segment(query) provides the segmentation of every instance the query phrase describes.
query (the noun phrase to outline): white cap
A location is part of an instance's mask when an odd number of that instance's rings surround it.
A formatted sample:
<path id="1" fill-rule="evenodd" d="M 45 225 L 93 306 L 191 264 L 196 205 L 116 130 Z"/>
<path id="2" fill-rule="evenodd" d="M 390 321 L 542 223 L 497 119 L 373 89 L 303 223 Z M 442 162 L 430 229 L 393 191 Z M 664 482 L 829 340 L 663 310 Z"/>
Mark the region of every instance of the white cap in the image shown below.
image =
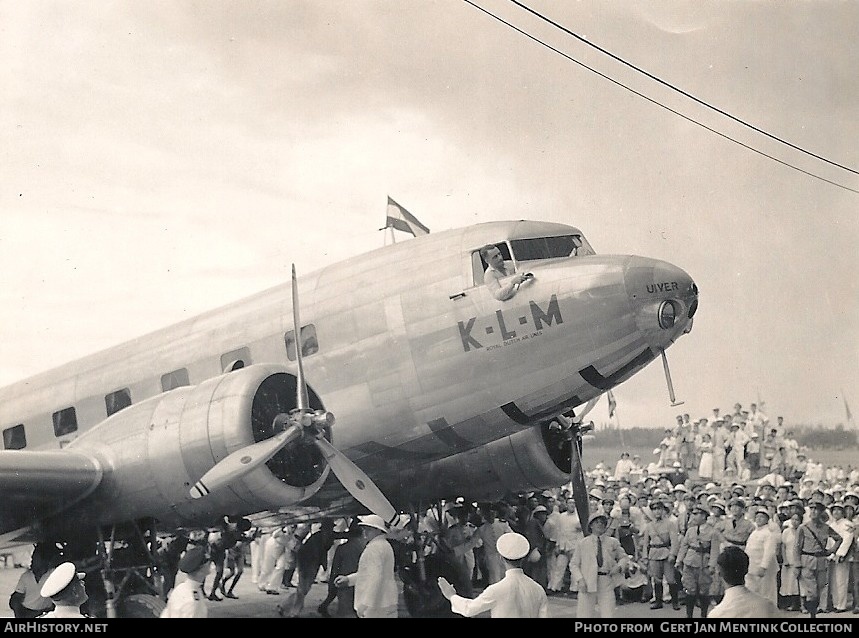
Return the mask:
<path id="1" fill-rule="evenodd" d="M 359 525 L 374 528 L 387 533 L 388 528 L 381 516 L 371 514 L 365 516 L 359 517 Z"/>
<path id="2" fill-rule="evenodd" d="M 45 581 L 40 592 L 41 596 L 45 598 L 51 598 L 66 588 L 77 576 L 77 569 L 73 562 L 64 562 L 54 569 Z"/>
<path id="3" fill-rule="evenodd" d="M 523 535 L 513 532 L 508 532 L 500 536 L 496 543 L 496 549 L 501 556 L 509 560 L 517 560 L 522 558 L 528 554 L 530 550 L 530 546 L 527 539 Z"/>

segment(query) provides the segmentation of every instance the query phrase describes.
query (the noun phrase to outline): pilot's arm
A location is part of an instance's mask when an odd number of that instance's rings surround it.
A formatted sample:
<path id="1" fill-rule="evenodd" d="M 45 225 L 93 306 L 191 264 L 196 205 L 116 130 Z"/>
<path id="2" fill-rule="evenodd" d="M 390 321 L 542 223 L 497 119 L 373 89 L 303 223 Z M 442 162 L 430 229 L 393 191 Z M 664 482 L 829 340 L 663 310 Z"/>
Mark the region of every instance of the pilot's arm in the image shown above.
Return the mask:
<path id="1" fill-rule="evenodd" d="M 484 279 L 484 283 L 495 299 L 502 301 L 507 300 L 513 297 L 518 290 L 521 284 L 529 279 L 524 273 L 518 273 L 512 276 L 506 283 L 502 285 L 501 280 L 504 276 L 493 268 L 488 268 L 485 272 Z"/>

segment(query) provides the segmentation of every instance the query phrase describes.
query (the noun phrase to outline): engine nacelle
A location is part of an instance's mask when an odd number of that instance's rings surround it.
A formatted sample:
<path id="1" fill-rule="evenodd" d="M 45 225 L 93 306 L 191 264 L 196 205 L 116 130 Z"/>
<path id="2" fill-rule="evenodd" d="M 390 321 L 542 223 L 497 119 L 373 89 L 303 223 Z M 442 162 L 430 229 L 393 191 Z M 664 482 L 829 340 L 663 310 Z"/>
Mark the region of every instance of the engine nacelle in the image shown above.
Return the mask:
<path id="1" fill-rule="evenodd" d="M 296 504 L 316 493 L 327 478 L 329 468 L 314 444 L 297 440 L 261 466 L 230 486 L 197 500 L 191 498 L 189 491 L 196 481 L 216 463 L 234 451 L 273 436 L 273 417 L 295 407 L 296 378 L 283 367 L 273 364 L 256 364 L 209 379 L 196 386 L 181 387 L 121 410 L 79 437 L 68 447 L 95 457 L 104 469 L 104 479 L 95 491 L 49 524 L 52 529 L 61 530 L 71 519 L 103 525 L 123 521 L 152 517 L 168 525 L 205 525 L 227 513 L 244 514 Z M 315 409 L 324 407 L 316 394 L 308 387 L 310 406 Z"/>
<path id="2" fill-rule="evenodd" d="M 493 442 L 431 463 L 406 477 L 399 488 L 407 492 L 403 496 L 414 503 L 438 498 L 439 490 L 446 492 L 448 498 L 463 496 L 477 500 L 496 500 L 507 494 L 556 487 L 570 481 L 570 438 L 563 433 L 550 429 L 548 422 L 536 425 Z M 463 486 L 468 486 L 467 493 L 463 494 Z"/>

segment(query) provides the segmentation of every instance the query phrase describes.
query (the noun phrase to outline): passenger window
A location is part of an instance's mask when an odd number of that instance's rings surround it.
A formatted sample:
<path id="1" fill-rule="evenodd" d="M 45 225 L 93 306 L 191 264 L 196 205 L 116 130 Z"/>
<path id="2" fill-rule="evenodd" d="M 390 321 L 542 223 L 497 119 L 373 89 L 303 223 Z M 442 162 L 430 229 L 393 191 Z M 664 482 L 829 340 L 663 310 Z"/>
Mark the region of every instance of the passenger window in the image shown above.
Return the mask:
<path id="1" fill-rule="evenodd" d="M 183 368 L 166 374 L 161 377 L 161 387 L 164 392 L 180 387 L 190 385 L 190 383 L 187 369 Z"/>
<path id="2" fill-rule="evenodd" d="M 315 326 L 314 324 L 309 324 L 302 327 L 300 332 L 302 348 L 301 352 L 303 357 L 310 356 L 318 352 L 319 348 Z M 288 359 L 294 362 L 296 358 L 295 341 L 295 335 L 294 331 L 290 331 L 285 334 L 285 343 Z"/>
<path id="3" fill-rule="evenodd" d="M 115 413 L 132 404 L 130 392 L 129 388 L 123 388 L 105 396 L 106 416 L 110 416 Z"/>
<path id="4" fill-rule="evenodd" d="M 26 448 L 26 435 L 23 423 L 18 425 L 8 428 L 3 431 L 3 437 L 4 449 L 11 450 L 18 450 Z"/>
<path id="5" fill-rule="evenodd" d="M 222 372 L 228 372 L 240 369 L 251 364 L 252 363 L 249 348 L 245 347 L 223 354 L 220 359 Z"/>
<path id="6" fill-rule="evenodd" d="M 55 436 L 59 437 L 74 432 L 78 431 L 78 425 L 74 406 L 52 413 L 53 425 Z"/>

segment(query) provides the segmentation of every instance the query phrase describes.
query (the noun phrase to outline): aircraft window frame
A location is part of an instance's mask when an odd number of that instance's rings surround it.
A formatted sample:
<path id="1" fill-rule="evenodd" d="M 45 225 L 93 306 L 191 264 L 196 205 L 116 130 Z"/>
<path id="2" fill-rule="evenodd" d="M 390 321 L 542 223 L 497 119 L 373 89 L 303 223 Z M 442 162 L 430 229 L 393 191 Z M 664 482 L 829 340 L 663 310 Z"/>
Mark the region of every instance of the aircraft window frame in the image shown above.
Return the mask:
<path id="1" fill-rule="evenodd" d="M 117 390 L 104 396 L 106 413 L 108 417 L 118 412 L 127 407 L 131 406 L 132 402 L 130 389 L 126 387 Z"/>
<path id="2" fill-rule="evenodd" d="M 52 413 L 52 420 L 55 437 L 59 437 L 64 436 L 78 431 L 78 425 L 75 407 L 68 407 Z"/>
<path id="3" fill-rule="evenodd" d="M 583 256 L 596 254 L 581 234 L 569 233 L 571 234 L 528 238 L 519 238 L 510 240 L 513 254 L 517 262 L 524 262 L 539 261 L 551 259 L 559 259 L 576 256 Z"/>
<path id="4" fill-rule="evenodd" d="M 472 252 L 473 285 L 477 287 L 484 285 L 484 274 L 489 265 L 484 259 L 480 252 L 482 246 Z M 483 245 L 491 244 L 497 247 L 501 252 L 505 263 L 509 263 L 513 266 L 511 274 L 515 273 L 517 269 L 517 264 L 512 256 L 511 247 L 507 241 L 501 242 L 489 242 Z"/>
<path id="5" fill-rule="evenodd" d="M 311 356 L 319 351 L 319 344 L 315 324 L 310 323 L 301 327 L 300 334 L 302 342 L 302 358 Z M 284 334 L 284 341 L 287 357 L 290 361 L 296 361 L 295 339 L 294 330 L 290 330 Z"/>
<path id="6" fill-rule="evenodd" d="M 163 393 L 184 386 L 190 386 L 190 381 L 187 368 L 181 368 L 162 375 L 160 381 Z"/>
<path id="7" fill-rule="evenodd" d="M 252 364 L 251 354 L 248 347 L 242 347 L 235 350 L 222 354 L 220 358 L 221 370 L 226 373 L 234 371 Z"/>
<path id="8" fill-rule="evenodd" d="M 25 449 L 27 445 L 26 434 L 25 428 L 23 423 L 3 429 L 3 439 L 4 449 L 9 450 L 16 450 Z"/>

